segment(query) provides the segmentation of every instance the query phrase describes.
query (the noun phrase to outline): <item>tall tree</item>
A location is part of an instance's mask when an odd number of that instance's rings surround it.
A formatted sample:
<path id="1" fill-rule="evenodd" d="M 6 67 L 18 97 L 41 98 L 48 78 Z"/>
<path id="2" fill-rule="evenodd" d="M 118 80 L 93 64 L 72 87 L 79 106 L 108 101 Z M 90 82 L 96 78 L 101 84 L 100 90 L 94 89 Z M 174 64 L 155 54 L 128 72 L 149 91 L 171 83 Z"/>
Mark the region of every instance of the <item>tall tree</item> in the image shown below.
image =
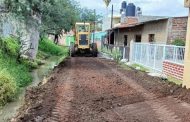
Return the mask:
<path id="1" fill-rule="evenodd" d="M 111 1 L 112 0 L 103 0 L 106 6 L 107 7 L 108 7 Z"/>
<path id="2" fill-rule="evenodd" d="M 31 50 L 29 55 L 33 55 L 30 57 L 34 59 L 37 53 L 39 40 L 40 35 L 48 34 L 51 33 L 55 35 L 56 35 L 60 34 L 63 29 L 68 30 L 72 27 L 75 22 L 77 18 L 77 14 L 79 13 L 78 3 L 74 1 L 70 0 L 5 0 L 5 4 L 8 11 L 17 15 L 18 19 L 19 18 L 26 23 L 28 32 L 29 36 L 30 35 L 29 39 L 32 46 Z"/>

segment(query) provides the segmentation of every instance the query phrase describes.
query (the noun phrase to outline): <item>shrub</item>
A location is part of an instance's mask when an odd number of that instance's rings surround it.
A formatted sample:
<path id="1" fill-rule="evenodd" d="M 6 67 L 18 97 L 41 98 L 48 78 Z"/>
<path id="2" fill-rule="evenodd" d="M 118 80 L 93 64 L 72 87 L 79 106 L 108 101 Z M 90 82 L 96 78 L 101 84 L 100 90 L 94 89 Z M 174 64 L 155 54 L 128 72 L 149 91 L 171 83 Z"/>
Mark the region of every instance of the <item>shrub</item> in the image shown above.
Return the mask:
<path id="1" fill-rule="evenodd" d="M 122 59 L 122 55 L 120 50 L 116 48 L 115 47 L 112 51 L 112 56 L 114 59 L 115 60 L 118 62 Z"/>
<path id="2" fill-rule="evenodd" d="M 38 62 L 34 60 L 33 62 L 33 60 L 29 60 L 23 59 L 22 62 L 22 64 L 26 65 L 26 66 L 30 68 L 28 69 L 37 69 L 38 67 Z"/>
<path id="3" fill-rule="evenodd" d="M 30 66 L 27 65 L 23 63 L 18 63 L 14 57 L 10 57 L 7 55 L 1 53 L 0 56 L 1 54 L 0 63 L 0 69 L 6 69 L 12 77 L 14 77 L 15 82 L 16 82 L 19 87 L 23 87 L 27 85 L 32 82 L 32 77 L 30 73 Z"/>
<path id="4" fill-rule="evenodd" d="M 2 50 L 2 51 L 11 56 L 17 56 L 19 54 L 20 48 L 19 41 L 15 38 L 10 37 L 2 39 L 1 40 L 1 46 L 0 46 Z"/>
<path id="5" fill-rule="evenodd" d="M 177 39 L 173 41 L 172 44 L 178 46 L 185 46 L 185 41 L 181 39 Z"/>
<path id="6" fill-rule="evenodd" d="M 55 44 L 54 43 L 54 42 L 46 38 L 44 38 L 44 39 L 40 41 L 39 46 L 39 50 L 44 52 L 49 53 L 49 54 L 58 56 L 66 54 L 66 50 L 62 47 Z"/>
<path id="7" fill-rule="evenodd" d="M 14 81 L 13 77 L 5 70 L 4 70 L 0 72 L 0 106 L 4 105 L 8 102 L 12 101 L 14 99 L 17 92 L 17 86 L 15 82 Z"/>
<path id="8" fill-rule="evenodd" d="M 45 60 L 46 59 L 50 57 L 50 53 L 48 56 L 48 54 L 44 52 L 39 49 L 37 55 L 37 59 Z"/>

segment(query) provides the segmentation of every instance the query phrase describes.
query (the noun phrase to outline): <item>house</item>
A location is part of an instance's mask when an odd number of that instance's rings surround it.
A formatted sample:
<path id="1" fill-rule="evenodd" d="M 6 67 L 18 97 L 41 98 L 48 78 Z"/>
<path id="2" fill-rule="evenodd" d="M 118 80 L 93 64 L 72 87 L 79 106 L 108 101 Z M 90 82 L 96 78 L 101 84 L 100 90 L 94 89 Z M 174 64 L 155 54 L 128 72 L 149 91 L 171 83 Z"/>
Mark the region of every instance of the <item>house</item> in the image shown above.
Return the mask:
<path id="1" fill-rule="evenodd" d="M 185 40 L 186 36 L 187 24 L 188 17 L 164 17 L 144 16 L 140 16 L 138 17 L 126 17 L 124 23 L 120 23 L 116 26 L 113 28 L 108 30 L 109 36 L 109 44 L 124 46 L 129 45 L 130 41 L 132 40 L 136 42 L 150 43 L 165 44 L 171 44 L 174 40 L 179 39 Z"/>

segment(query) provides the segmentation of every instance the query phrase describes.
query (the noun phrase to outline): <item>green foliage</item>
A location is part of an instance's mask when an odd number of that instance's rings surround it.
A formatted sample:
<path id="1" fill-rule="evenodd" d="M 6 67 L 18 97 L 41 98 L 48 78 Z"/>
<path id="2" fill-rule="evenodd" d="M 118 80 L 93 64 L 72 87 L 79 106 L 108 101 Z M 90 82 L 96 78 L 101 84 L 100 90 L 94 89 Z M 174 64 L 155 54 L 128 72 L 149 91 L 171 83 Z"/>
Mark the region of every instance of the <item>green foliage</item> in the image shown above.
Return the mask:
<path id="1" fill-rule="evenodd" d="M 45 34 L 50 34 L 54 35 L 56 34 L 60 35 L 62 32 L 62 30 L 68 31 L 72 28 L 73 28 L 75 23 L 78 21 L 83 21 L 94 22 L 94 11 L 90 9 L 80 7 L 79 3 L 74 0 L 3 0 L 6 2 L 4 2 L 8 11 L 15 14 L 20 20 L 24 20 L 27 24 L 37 25 L 41 28 L 40 29 L 41 36 Z M 97 21 L 100 17 L 98 14 L 96 18 Z M 39 18 L 37 20 L 34 16 L 34 15 Z M 86 15 L 83 18 L 82 15 Z"/>
<path id="2" fill-rule="evenodd" d="M 44 52 L 39 49 L 37 55 L 37 59 L 44 60 L 50 57 L 50 54 L 48 54 Z"/>
<path id="3" fill-rule="evenodd" d="M 15 94 L 17 94 L 19 90 L 19 87 L 23 87 L 27 85 L 32 82 L 32 77 L 30 73 L 30 68 L 31 64 L 27 64 L 22 61 L 20 62 L 17 61 L 17 57 L 19 53 L 20 48 L 20 44 L 19 43 L 16 39 L 10 37 L 8 38 L 0 38 L 0 70 L 1 68 L 0 75 L 0 106 L 5 104 L 13 99 L 14 99 Z"/>
<path id="4" fill-rule="evenodd" d="M 12 77 L 6 70 L 2 70 L 0 73 L 0 106 L 4 105 L 8 102 L 12 101 L 14 99 L 17 92 L 17 86 L 15 82 L 14 81 L 13 75 Z"/>
<path id="5" fill-rule="evenodd" d="M 22 60 L 22 64 L 26 65 L 26 66 L 30 68 L 28 69 L 37 69 L 38 67 L 38 63 L 35 59 L 34 61 L 32 60 L 24 60 L 26 59 Z"/>
<path id="6" fill-rule="evenodd" d="M 177 39 L 173 41 L 172 44 L 178 46 L 185 46 L 185 41 L 181 39 Z"/>
<path id="7" fill-rule="evenodd" d="M 44 39 L 40 41 L 39 48 L 39 50 L 45 52 L 49 54 L 58 56 L 67 54 L 67 49 L 61 46 L 55 44 L 53 41 L 46 38 L 44 38 Z"/>
<path id="8" fill-rule="evenodd" d="M 118 62 L 122 59 L 122 55 L 120 50 L 116 48 L 114 48 L 112 52 L 112 56 L 114 59 L 115 60 Z"/>
<path id="9" fill-rule="evenodd" d="M 112 56 L 111 50 L 110 50 L 105 47 L 102 49 L 102 52 L 108 54 L 110 56 Z"/>
<path id="10" fill-rule="evenodd" d="M 149 72 L 149 69 L 145 68 L 145 67 L 138 64 L 132 64 L 132 67 L 136 69 L 138 66 L 140 69 L 140 71 L 145 72 Z"/>
<path id="11" fill-rule="evenodd" d="M 118 62 L 121 60 L 122 56 L 121 51 L 119 49 L 115 48 L 112 50 L 112 51 L 106 48 L 103 48 L 102 51 L 103 52 L 107 54 L 112 57 L 112 58 Z"/>
<path id="12" fill-rule="evenodd" d="M 108 7 L 111 1 L 112 0 L 103 0 L 106 6 L 107 7 Z"/>
<path id="13" fill-rule="evenodd" d="M 1 42 L 1 43 L 0 47 L 3 52 L 11 56 L 18 56 L 20 50 L 19 41 L 18 40 L 14 38 L 8 37 L 9 38 L 5 38 L 0 40 Z"/>
<path id="14" fill-rule="evenodd" d="M 15 82 L 16 82 L 19 87 L 23 87 L 27 85 L 32 82 L 32 77 L 30 73 L 30 66 L 27 65 L 23 63 L 18 63 L 14 57 L 11 57 L 5 54 L 1 54 L 2 56 L 0 58 L 0 69 L 5 69 L 9 72 L 12 77 L 14 77 Z"/>
<path id="15" fill-rule="evenodd" d="M 184 82 L 182 81 L 170 76 L 168 76 L 168 81 L 171 82 L 175 83 L 176 84 L 180 85 Z"/>

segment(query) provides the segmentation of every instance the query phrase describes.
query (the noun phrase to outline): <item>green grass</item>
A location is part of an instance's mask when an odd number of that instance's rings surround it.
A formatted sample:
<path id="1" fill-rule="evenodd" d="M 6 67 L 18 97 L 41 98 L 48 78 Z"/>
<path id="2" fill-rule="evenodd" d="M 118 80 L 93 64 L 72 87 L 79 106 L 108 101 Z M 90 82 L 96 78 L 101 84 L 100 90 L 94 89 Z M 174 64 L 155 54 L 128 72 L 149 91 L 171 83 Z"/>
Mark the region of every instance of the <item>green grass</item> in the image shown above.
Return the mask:
<path id="1" fill-rule="evenodd" d="M 43 60 L 45 60 L 51 56 L 64 56 L 66 57 L 68 53 L 68 49 L 57 45 L 53 43 L 54 42 L 46 38 L 42 40 L 44 41 L 40 41 L 38 55 L 37 53 L 37 58 L 36 60 L 24 59 L 20 59 L 18 62 L 17 59 L 20 49 L 20 44 L 18 40 L 14 38 L 8 37 L 10 38 L 0 38 L 0 87 L 0 106 L 2 106 L 11 101 L 18 95 L 21 88 L 25 87 L 31 83 L 33 79 L 32 78 L 31 72 L 32 70 L 38 68 L 40 64 L 41 65 L 43 64 Z"/>
<path id="2" fill-rule="evenodd" d="M 54 44 L 54 42 L 53 41 L 46 38 L 44 38 L 44 39 L 40 41 L 39 46 L 39 50 L 43 52 L 46 52 L 47 54 L 54 55 L 58 56 L 65 55 L 67 51 L 67 49 L 61 46 Z"/>
<path id="3" fill-rule="evenodd" d="M 125 64 L 123 63 L 119 63 L 120 64 L 118 65 L 126 70 L 131 70 L 131 68 Z"/>
<path id="4" fill-rule="evenodd" d="M 105 46 L 102 50 L 103 53 L 105 53 L 110 56 L 116 61 L 119 62 L 122 58 L 122 56 L 121 51 L 120 51 L 117 49 L 113 49 L 111 53 L 111 50 L 108 49 L 108 51 L 106 47 Z"/>
<path id="5" fill-rule="evenodd" d="M 169 82 L 172 82 L 178 85 L 181 85 L 183 81 L 177 79 L 173 77 L 169 76 L 168 79 Z"/>
<path id="6" fill-rule="evenodd" d="M 18 90 L 17 85 L 14 81 L 15 79 L 11 76 L 7 70 L 2 70 L 0 73 L 0 106 L 2 106 L 6 104 L 7 102 L 11 102 L 14 98 L 14 97 L 16 94 Z"/>
<path id="7" fill-rule="evenodd" d="M 24 61 L 19 62 L 16 60 L 20 50 L 19 41 L 13 38 L 3 38 L 5 39 L 0 39 L 0 80 L 0 106 L 2 106 L 11 101 L 16 97 L 18 92 L 21 87 L 25 87 L 26 86 L 32 82 L 32 77 L 30 73 L 30 65 L 25 63 L 22 62 Z"/>
<path id="8" fill-rule="evenodd" d="M 28 65 L 24 63 L 18 63 L 14 57 L 11 57 L 7 55 L 1 53 L 0 58 L 0 69 L 4 70 L 8 70 L 7 71 L 10 75 L 11 76 L 13 77 L 15 82 L 16 82 L 17 86 L 22 87 L 26 86 L 30 83 L 32 82 L 32 76 L 30 74 L 30 65 Z"/>
<path id="9" fill-rule="evenodd" d="M 140 65 L 136 64 L 132 64 L 132 67 L 136 69 L 138 67 L 140 67 L 140 71 L 147 72 L 150 70 Z"/>
<path id="10" fill-rule="evenodd" d="M 20 50 L 20 46 L 18 45 L 20 45 L 18 40 L 15 38 L 7 37 L 9 38 L 5 38 L 1 39 L 0 37 L 0 47 L 1 51 L 2 51 L 6 54 L 10 56 L 16 57 L 17 56 L 18 56 Z"/>

